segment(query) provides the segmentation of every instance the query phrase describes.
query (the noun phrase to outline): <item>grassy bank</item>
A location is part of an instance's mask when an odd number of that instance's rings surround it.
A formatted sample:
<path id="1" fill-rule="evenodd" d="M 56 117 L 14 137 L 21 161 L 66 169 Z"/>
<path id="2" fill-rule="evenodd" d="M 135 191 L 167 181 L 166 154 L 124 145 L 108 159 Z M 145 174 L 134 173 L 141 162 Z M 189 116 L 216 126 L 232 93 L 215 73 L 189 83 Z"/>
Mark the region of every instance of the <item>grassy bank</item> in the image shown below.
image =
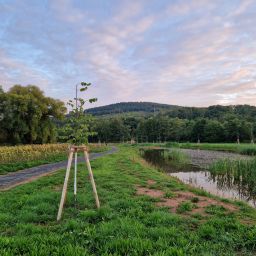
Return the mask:
<path id="1" fill-rule="evenodd" d="M 167 143 L 163 146 L 168 147 L 174 147 L 181 148 L 194 149 L 213 150 L 222 151 L 233 152 L 246 155 L 256 155 L 256 145 L 252 144 L 246 144 L 226 143 L 199 143 L 201 144 L 193 143 L 173 143 L 169 142 L 171 143 Z"/>
<path id="2" fill-rule="evenodd" d="M 9 172 L 13 172 L 24 169 L 44 164 L 62 161 L 66 159 L 68 150 L 68 144 L 45 144 L 43 145 L 30 145 L 10 146 L 6 146 L 0 147 L 0 175 L 5 174 Z M 105 151 L 109 148 L 106 146 L 100 146 L 92 144 L 88 146 L 91 152 L 100 152 Z"/>
<path id="3" fill-rule="evenodd" d="M 206 193 L 195 189 L 190 189 L 173 178 L 162 173 L 146 164 L 139 156 L 135 147 L 121 147 L 118 153 L 91 161 L 102 207 L 99 211 L 94 209 L 94 201 L 88 180 L 85 176 L 84 165 L 79 165 L 78 192 L 77 203 L 73 201 L 72 182 L 70 184 L 63 219 L 60 223 L 55 222 L 64 176 L 64 170 L 56 173 L 49 177 L 44 177 L 34 182 L 17 187 L 11 190 L 0 193 L 0 255 L 139 255 L 255 255 L 256 251 L 256 215 L 254 210 L 241 203 L 234 205 L 226 200 L 219 200 L 206 196 Z M 176 210 L 171 206 L 164 206 L 165 203 L 180 199 L 182 195 L 185 199 L 177 205 Z M 199 213 L 200 201 L 213 203 L 206 206 Z M 195 195 L 190 198 L 184 195 Z"/>

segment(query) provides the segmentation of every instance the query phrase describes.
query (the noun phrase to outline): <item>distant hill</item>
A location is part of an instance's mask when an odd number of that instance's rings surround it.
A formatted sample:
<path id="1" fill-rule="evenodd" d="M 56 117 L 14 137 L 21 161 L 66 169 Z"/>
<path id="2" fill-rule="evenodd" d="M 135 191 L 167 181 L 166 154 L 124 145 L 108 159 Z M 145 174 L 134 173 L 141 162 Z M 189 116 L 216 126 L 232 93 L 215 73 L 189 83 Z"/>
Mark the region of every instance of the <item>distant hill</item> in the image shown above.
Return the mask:
<path id="1" fill-rule="evenodd" d="M 91 114 L 95 116 L 111 115 L 127 113 L 128 112 L 138 112 L 147 114 L 148 113 L 156 113 L 169 111 L 171 110 L 180 108 L 179 106 L 173 105 L 164 104 L 148 102 L 122 102 L 120 103 L 112 104 L 104 106 L 87 109 L 86 112 Z"/>
<path id="2" fill-rule="evenodd" d="M 175 118 L 186 119 L 192 120 L 197 118 L 220 119 L 227 115 L 233 115 L 233 117 L 241 118 L 256 123 L 256 107 L 248 105 L 228 105 L 230 106 L 215 105 L 207 107 L 183 107 L 181 106 L 164 104 L 148 102 L 122 102 L 120 103 L 112 104 L 104 106 L 87 109 L 86 112 L 99 117 L 119 115 L 127 117 L 137 117 L 148 116 L 160 113 L 171 118 Z"/>

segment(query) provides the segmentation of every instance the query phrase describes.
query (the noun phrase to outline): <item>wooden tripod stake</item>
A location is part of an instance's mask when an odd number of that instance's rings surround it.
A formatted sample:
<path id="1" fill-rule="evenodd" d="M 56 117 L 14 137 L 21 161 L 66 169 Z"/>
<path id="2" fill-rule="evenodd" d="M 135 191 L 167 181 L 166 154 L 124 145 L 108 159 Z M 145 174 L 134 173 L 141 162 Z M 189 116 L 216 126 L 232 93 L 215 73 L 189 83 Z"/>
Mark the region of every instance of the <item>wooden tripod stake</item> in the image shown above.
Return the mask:
<path id="1" fill-rule="evenodd" d="M 95 199 L 97 208 L 100 208 L 100 204 L 98 196 L 94 179 L 89 159 L 87 147 L 83 146 L 71 146 L 69 153 L 67 166 L 65 178 L 62 193 L 57 217 L 57 221 L 61 220 L 63 208 L 65 203 L 67 191 L 68 182 L 72 163 L 73 155 L 75 152 L 75 158 L 74 179 L 74 194 L 76 197 L 77 191 L 77 152 L 79 151 L 83 151 L 85 159 L 85 160 L 89 174 L 90 181 L 92 185 L 94 197 Z"/>

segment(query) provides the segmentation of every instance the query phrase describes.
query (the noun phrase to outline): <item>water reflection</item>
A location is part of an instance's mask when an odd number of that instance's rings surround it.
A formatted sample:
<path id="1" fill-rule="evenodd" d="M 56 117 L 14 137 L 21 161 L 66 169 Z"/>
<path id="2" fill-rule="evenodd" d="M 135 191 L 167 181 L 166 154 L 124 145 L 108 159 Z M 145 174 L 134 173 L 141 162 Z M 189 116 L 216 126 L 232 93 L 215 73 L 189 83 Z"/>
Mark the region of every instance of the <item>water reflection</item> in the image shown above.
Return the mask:
<path id="1" fill-rule="evenodd" d="M 223 197 L 233 199 L 237 199 L 245 201 L 251 205 L 251 206 L 256 207 L 256 180 L 241 172 L 235 173 L 228 172 L 224 174 L 213 174 L 206 170 L 201 169 L 196 166 L 188 165 L 177 168 L 177 166 L 170 161 L 167 156 L 167 151 L 163 149 L 154 149 L 146 150 L 142 149 L 140 152 L 141 154 L 147 161 L 156 166 L 159 167 L 173 176 L 176 177 L 185 183 L 197 187 L 201 188 L 213 194 Z"/>

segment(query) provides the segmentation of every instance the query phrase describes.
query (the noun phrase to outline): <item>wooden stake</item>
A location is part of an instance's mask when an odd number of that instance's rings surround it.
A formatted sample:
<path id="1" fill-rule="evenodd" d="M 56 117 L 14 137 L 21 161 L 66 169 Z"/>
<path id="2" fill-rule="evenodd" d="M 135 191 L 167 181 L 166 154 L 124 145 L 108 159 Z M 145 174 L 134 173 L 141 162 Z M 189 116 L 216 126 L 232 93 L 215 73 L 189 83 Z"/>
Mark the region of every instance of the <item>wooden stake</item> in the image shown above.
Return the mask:
<path id="1" fill-rule="evenodd" d="M 75 153 L 75 159 L 74 174 L 74 194 L 76 197 L 77 191 L 77 150 Z"/>
<path id="2" fill-rule="evenodd" d="M 69 154 L 67 168 L 65 178 L 64 184 L 63 187 L 62 194 L 59 206 L 59 207 L 57 218 L 57 222 L 58 221 L 61 219 L 63 207 L 65 202 L 67 190 L 67 188 L 70 172 L 72 162 L 73 154 L 73 150 L 71 147 L 71 151 L 70 149 Z"/>
<path id="3" fill-rule="evenodd" d="M 91 167 L 88 154 L 86 150 L 84 150 L 84 154 L 86 163 L 88 169 L 89 175 L 93 190 L 93 192 L 96 203 L 97 208 L 100 208 L 100 204 L 97 192 L 95 183 L 93 175 L 91 168 Z"/>
<path id="4" fill-rule="evenodd" d="M 77 191 L 77 153 L 79 150 L 84 152 L 85 159 L 87 167 L 89 174 L 91 185 L 92 183 L 93 192 L 96 203 L 97 208 L 100 208 L 100 204 L 98 196 L 94 179 L 93 174 L 91 167 L 87 150 L 88 150 L 86 146 L 71 146 L 69 150 L 68 162 L 67 167 L 64 183 L 60 202 L 59 207 L 57 218 L 57 221 L 61 220 L 63 208 L 65 203 L 67 191 L 68 182 L 72 163 L 73 155 L 75 152 L 75 157 L 74 176 L 74 194 L 76 197 Z"/>

